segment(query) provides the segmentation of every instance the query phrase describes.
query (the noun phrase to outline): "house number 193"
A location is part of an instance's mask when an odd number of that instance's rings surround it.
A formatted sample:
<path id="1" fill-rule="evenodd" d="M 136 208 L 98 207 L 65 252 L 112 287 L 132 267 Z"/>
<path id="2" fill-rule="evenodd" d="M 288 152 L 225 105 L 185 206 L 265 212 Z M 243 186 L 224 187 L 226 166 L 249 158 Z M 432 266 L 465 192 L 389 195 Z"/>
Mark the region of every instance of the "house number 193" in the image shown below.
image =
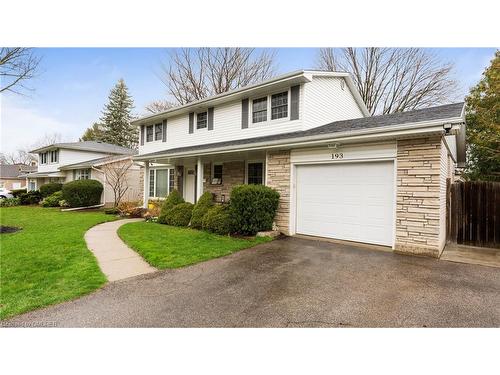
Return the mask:
<path id="1" fill-rule="evenodd" d="M 344 156 L 342 152 L 338 152 L 340 153 L 333 153 L 332 155 L 332 159 L 335 160 L 343 159 Z"/>

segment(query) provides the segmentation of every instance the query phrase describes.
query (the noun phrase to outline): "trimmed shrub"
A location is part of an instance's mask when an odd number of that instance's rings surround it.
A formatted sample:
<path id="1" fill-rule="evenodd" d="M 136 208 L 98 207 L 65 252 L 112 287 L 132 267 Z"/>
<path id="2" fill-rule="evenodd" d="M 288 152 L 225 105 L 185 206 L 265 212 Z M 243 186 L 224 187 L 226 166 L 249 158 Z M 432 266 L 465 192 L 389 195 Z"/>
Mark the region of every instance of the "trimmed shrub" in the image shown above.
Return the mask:
<path id="1" fill-rule="evenodd" d="M 213 200 L 213 193 L 206 191 L 208 192 L 204 192 L 195 205 L 193 209 L 190 226 L 193 228 L 200 229 L 203 227 L 203 218 L 210 208 L 214 205 Z"/>
<path id="2" fill-rule="evenodd" d="M 63 183 L 59 183 L 51 182 L 40 186 L 39 190 L 43 198 L 45 198 L 53 194 L 58 191 L 62 190 Z"/>
<path id="3" fill-rule="evenodd" d="M 174 207 L 167 211 L 165 218 L 165 223 L 169 225 L 178 226 L 188 226 L 190 222 L 194 205 L 188 202 L 184 202 L 176 205 Z"/>
<path id="4" fill-rule="evenodd" d="M 231 218 L 234 226 L 233 227 L 236 232 L 246 235 L 254 235 L 259 231 L 271 230 L 274 218 L 278 207 L 280 194 L 277 191 L 269 187 L 262 185 L 240 185 L 233 188 L 231 194 Z"/>
<path id="5" fill-rule="evenodd" d="M 172 190 L 172 191 L 167 197 L 163 203 L 160 212 L 160 214 L 158 218 L 158 222 L 161 223 L 166 223 L 166 218 L 168 211 L 172 209 L 173 207 L 177 205 L 185 202 L 180 193 L 176 190 Z"/>
<path id="6" fill-rule="evenodd" d="M 21 205 L 29 205 L 38 204 L 42 199 L 41 193 L 37 190 L 33 190 L 26 193 L 23 193 L 18 196 Z"/>
<path id="7" fill-rule="evenodd" d="M 7 207 L 18 206 L 20 203 L 20 198 L 3 198 L 5 199 L 0 199 L 0 207 Z"/>
<path id="8" fill-rule="evenodd" d="M 63 200 L 63 196 L 62 191 L 57 191 L 45 198 L 44 198 L 41 204 L 44 207 L 58 207 L 60 206 L 60 202 Z"/>
<path id="9" fill-rule="evenodd" d="M 207 211 L 202 220 L 203 224 L 203 229 L 220 235 L 229 235 L 232 231 L 232 225 L 230 208 L 225 205 L 217 205 L 212 207 Z"/>
<path id="10" fill-rule="evenodd" d="M 87 179 L 89 180 L 76 180 L 64 184 L 62 190 L 63 198 L 70 207 L 84 207 L 96 205 L 100 203 L 101 195 L 103 190 L 103 186 L 98 180 Z"/>
<path id="11" fill-rule="evenodd" d="M 10 191 L 14 198 L 15 198 L 19 197 L 22 193 L 23 194 L 27 193 L 27 189 L 15 189 Z"/>

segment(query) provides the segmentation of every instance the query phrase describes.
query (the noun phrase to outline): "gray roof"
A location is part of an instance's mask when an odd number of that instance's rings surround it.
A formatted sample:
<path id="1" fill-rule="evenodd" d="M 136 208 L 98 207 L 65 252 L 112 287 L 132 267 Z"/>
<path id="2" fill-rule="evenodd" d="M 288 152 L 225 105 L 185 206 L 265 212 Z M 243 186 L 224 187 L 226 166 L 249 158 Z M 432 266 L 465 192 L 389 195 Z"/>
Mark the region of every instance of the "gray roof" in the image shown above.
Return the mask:
<path id="1" fill-rule="evenodd" d="M 100 152 L 112 154 L 119 154 L 132 155 L 136 153 L 136 151 L 128 148 L 112 144 L 102 142 L 94 141 L 84 141 L 80 142 L 58 143 L 46 146 L 31 151 L 29 152 L 36 153 L 47 149 L 54 148 L 60 148 L 78 150 Z"/>
<path id="2" fill-rule="evenodd" d="M 344 132 L 358 131 L 366 129 L 387 127 L 399 125 L 441 120 L 454 119 L 462 117 L 464 102 L 451 104 L 405 112 L 361 118 L 338 121 L 304 131 L 298 131 L 274 135 L 243 139 L 192 146 L 182 147 L 146 154 L 138 155 L 141 159 L 142 157 L 167 156 L 172 154 L 216 148 L 240 145 L 249 145 L 254 143 L 307 137 L 319 135 L 326 135 Z"/>
<path id="3" fill-rule="evenodd" d="M 115 155 L 111 156 L 108 156 L 94 159 L 82 162 L 66 165 L 65 165 L 59 168 L 62 170 L 69 169 L 72 169 L 89 168 L 97 165 L 109 163 L 118 160 L 131 155 Z"/>
<path id="4" fill-rule="evenodd" d="M 19 178 L 19 176 L 27 172 L 32 172 L 37 170 L 37 166 L 30 166 L 23 164 L 3 164 L 1 165 L 0 166 L 0 178 L 9 179 L 15 179 Z"/>

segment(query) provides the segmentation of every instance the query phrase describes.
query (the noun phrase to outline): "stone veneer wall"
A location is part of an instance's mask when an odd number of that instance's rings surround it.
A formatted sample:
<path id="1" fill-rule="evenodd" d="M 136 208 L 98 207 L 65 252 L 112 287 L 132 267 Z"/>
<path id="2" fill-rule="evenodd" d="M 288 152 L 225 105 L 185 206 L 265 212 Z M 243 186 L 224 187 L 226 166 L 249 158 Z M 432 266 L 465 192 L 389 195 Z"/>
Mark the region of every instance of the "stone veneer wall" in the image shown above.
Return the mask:
<path id="1" fill-rule="evenodd" d="M 204 171 L 203 176 L 204 180 L 203 187 L 203 192 L 209 191 L 216 195 L 216 201 L 220 201 L 222 195 L 225 195 L 225 201 L 229 200 L 231 191 L 234 186 L 242 184 L 245 182 L 245 161 L 232 161 L 223 163 L 223 168 L 222 185 L 212 185 L 211 182 L 212 178 L 211 173 L 211 163 L 204 164 Z"/>
<path id="2" fill-rule="evenodd" d="M 446 171 L 442 163 L 443 155 L 448 155 L 442 151 L 443 146 L 440 135 L 434 137 L 404 140 L 399 140 L 397 144 L 397 202 L 396 225 L 396 242 L 395 251 L 399 252 L 433 256 L 438 257 L 443 249 L 441 225 L 445 226 L 442 215 L 443 184 L 442 171 Z"/>
<path id="3" fill-rule="evenodd" d="M 291 166 L 290 161 L 290 151 L 270 151 L 267 155 L 267 164 L 266 168 L 267 180 L 266 182 L 267 186 L 274 188 L 280 193 L 280 201 L 275 221 L 280 231 L 289 236 L 290 208 L 290 170 Z"/>

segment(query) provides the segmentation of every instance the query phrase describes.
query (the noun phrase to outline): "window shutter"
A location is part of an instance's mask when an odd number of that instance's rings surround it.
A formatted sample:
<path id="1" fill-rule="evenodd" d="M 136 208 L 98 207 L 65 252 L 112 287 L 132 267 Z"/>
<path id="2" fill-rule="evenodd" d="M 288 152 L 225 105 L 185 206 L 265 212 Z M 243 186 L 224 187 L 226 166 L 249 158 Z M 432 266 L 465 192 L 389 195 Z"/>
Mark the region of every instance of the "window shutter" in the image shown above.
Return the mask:
<path id="1" fill-rule="evenodd" d="M 296 86 L 291 87 L 291 103 L 290 116 L 290 120 L 295 120 L 299 119 L 299 111 L 300 91 L 300 85 L 296 85 Z"/>
<path id="2" fill-rule="evenodd" d="M 166 119 L 162 121 L 162 142 L 166 142 L 167 138 L 167 121 Z"/>
<path id="3" fill-rule="evenodd" d="M 189 113 L 189 132 L 191 135 L 194 131 L 194 112 L 190 112 L 192 113 Z"/>
<path id="4" fill-rule="evenodd" d="M 143 125 L 141 125 L 140 128 L 140 144 L 141 146 L 144 145 L 144 130 L 145 126 Z"/>
<path id="5" fill-rule="evenodd" d="M 248 123 L 249 99 L 243 99 L 242 102 L 242 119 L 241 128 L 244 129 L 248 128 Z"/>
<path id="6" fill-rule="evenodd" d="M 208 126 L 208 130 L 213 130 L 213 125 L 214 113 L 214 109 L 213 107 L 209 107 L 207 112 L 208 122 L 207 120 Z"/>

